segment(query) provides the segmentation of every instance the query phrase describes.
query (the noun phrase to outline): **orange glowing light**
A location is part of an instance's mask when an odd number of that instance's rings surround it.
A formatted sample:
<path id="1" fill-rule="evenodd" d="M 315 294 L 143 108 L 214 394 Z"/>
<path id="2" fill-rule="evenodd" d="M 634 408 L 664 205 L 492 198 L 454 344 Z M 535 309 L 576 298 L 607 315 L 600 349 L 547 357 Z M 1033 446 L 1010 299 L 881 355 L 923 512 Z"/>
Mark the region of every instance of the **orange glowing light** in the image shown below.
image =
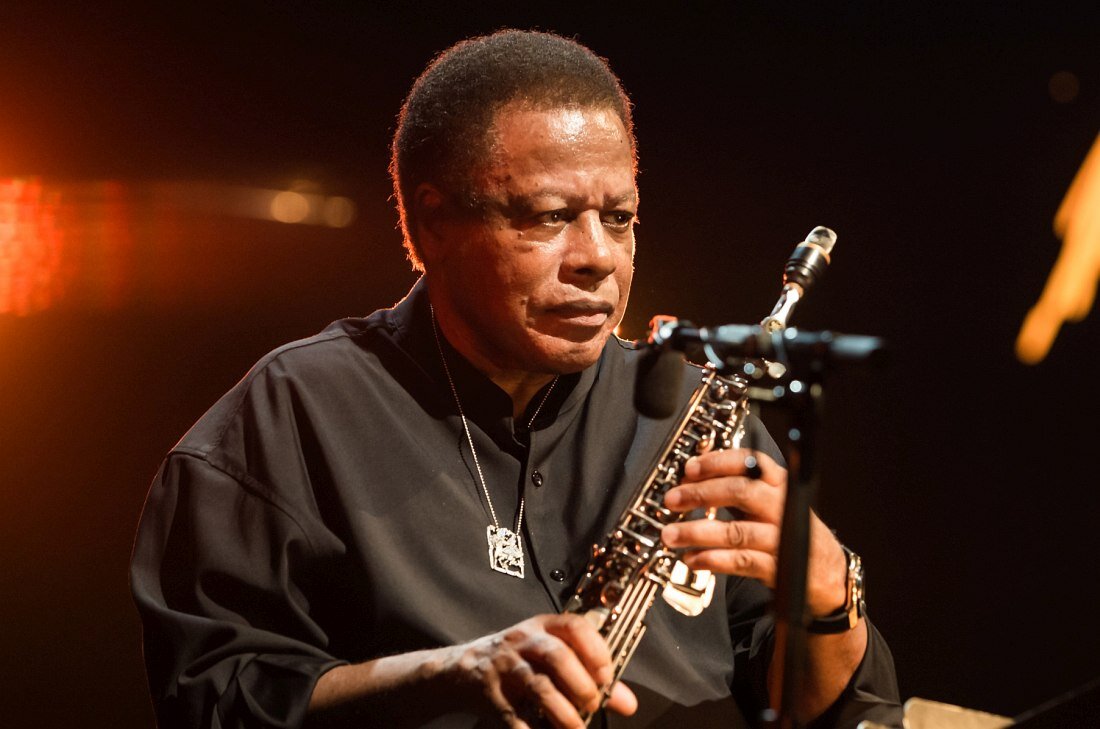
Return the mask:
<path id="1" fill-rule="evenodd" d="M 23 316 L 61 307 L 86 310 L 114 310 L 137 303 L 187 305 L 196 296 L 196 286 L 220 286 L 202 262 L 217 248 L 212 241 L 220 235 L 238 239 L 241 219 L 346 229 L 356 218 L 356 204 L 347 197 L 325 195 L 303 189 L 278 189 L 196 181 L 165 181 L 135 184 L 117 180 L 45 182 L 37 178 L 0 178 L 0 314 Z M 208 241 L 206 249 L 197 239 Z"/>
<path id="2" fill-rule="evenodd" d="M 1018 360 L 1027 364 L 1036 364 L 1045 358 L 1062 324 L 1067 321 L 1081 321 L 1089 312 L 1093 303 L 1100 274 L 1100 136 L 1098 136 L 1055 215 L 1054 224 L 1055 233 L 1063 240 L 1063 245 L 1038 302 L 1027 314 L 1015 344 Z"/>
<path id="3" fill-rule="evenodd" d="M 289 223 L 300 223 L 306 220 L 311 214 L 311 205 L 309 199 L 303 194 L 292 191 L 282 191 L 273 196 L 270 209 L 272 218 L 280 222 Z"/>
<path id="4" fill-rule="evenodd" d="M 39 179 L 16 179 L 0 180 L 0 314 L 26 315 L 54 306 L 64 293 L 63 270 L 63 240 L 57 220 L 60 194 L 45 190 Z"/>
<path id="5" fill-rule="evenodd" d="M 340 228 L 346 227 L 353 222 L 355 215 L 355 205 L 351 200 L 345 197 L 334 196 L 327 199 L 324 204 L 324 216 L 325 224 L 331 227 Z"/>

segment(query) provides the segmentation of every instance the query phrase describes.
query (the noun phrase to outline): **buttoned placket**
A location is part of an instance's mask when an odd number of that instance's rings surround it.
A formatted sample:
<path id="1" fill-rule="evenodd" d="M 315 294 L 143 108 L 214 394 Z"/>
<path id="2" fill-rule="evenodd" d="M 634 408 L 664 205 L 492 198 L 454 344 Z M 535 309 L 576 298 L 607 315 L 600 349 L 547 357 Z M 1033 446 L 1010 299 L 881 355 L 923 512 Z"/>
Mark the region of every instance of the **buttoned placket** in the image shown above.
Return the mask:
<path id="1" fill-rule="evenodd" d="M 571 574 L 570 565 L 564 561 L 562 551 L 566 537 L 562 521 L 567 504 L 561 503 L 561 485 L 554 481 L 548 445 L 557 441 L 550 431 L 565 426 L 561 423 L 555 423 L 542 430 L 534 430 L 528 434 L 528 444 L 525 487 L 526 491 L 528 522 L 527 533 L 539 579 L 556 609 L 560 612 L 571 593 L 578 574 Z M 547 544 L 547 540 L 556 540 L 555 544 Z"/>

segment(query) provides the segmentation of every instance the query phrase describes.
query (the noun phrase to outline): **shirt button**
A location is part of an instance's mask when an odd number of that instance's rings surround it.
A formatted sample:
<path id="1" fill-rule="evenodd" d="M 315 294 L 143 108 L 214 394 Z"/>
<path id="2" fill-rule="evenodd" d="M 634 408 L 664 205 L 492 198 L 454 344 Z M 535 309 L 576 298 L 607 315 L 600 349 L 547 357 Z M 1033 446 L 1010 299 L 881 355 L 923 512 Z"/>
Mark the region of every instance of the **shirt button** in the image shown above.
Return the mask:
<path id="1" fill-rule="evenodd" d="M 554 580 L 558 582 L 563 582 L 565 578 L 565 572 L 559 569 L 555 569 L 550 572 L 550 577 Z"/>
<path id="2" fill-rule="evenodd" d="M 543 476 L 538 470 L 534 470 L 531 475 L 532 482 L 536 488 L 543 486 Z"/>

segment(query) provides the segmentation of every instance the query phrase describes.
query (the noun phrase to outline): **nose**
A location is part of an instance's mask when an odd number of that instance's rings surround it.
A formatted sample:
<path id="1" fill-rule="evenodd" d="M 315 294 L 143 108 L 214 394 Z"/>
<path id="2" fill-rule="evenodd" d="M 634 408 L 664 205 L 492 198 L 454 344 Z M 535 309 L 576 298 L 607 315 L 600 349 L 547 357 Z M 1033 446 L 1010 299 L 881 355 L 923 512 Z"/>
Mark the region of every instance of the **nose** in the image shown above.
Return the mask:
<path id="1" fill-rule="evenodd" d="M 598 282 L 611 275 L 616 269 L 615 245 L 622 245 L 617 243 L 603 225 L 598 210 L 588 210 L 578 216 L 569 227 L 567 249 L 564 254 L 563 263 L 564 274 L 577 283 L 586 282 Z"/>

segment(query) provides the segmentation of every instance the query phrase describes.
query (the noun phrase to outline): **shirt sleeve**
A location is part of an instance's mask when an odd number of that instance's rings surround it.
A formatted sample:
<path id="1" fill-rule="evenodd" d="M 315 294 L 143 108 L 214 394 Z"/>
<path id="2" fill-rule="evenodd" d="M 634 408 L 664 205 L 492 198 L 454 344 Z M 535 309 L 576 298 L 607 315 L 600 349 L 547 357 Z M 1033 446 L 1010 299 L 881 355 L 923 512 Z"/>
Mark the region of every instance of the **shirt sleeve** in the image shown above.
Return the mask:
<path id="1" fill-rule="evenodd" d="M 176 452 L 166 460 L 152 486 L 139 527 L 131 567 L 132 591 L 143 622 L 145 663 L 160 729 L 301 726 L 316 681 L 323 672 L 343 662 L 326 653 L 327 636 L 310 616 L 307 586 L 302 584 L 316 560 L 314 545 L 294 514 L 257 484 L 214 467 L 200 456 Z"/>
<path id="2" fill-rule="evenodd" d="M 749 723 L 757 726 L 762 711 L 768 706 L 767 676 L 774 644 L 774 618 L 768 611 L 772 593 L 760 583 L 749 579 L 731 579 L 728 595 L 729 622 L 734 654 L 734 673 L 731 692 Z M 834 704 L 809 726 L 813 729 L 840 727 L 855 727 L 865 719 L 893 727 L 902 727 L 902 711 L 892 655 L 884 639 L 868 619 L 868 644 L 863 658 L 848 685 Z"/>
<path id="3" fill-rule="evenodd" d="M 882 635 L 868 619 L 868 645 L 862 661 L 845 690 L 832 707 L 810 725 L 810 729 L 824 729 L 828 727 L 856 727 L 861 721 L 868 720 L 899 729 L 903 726 L 903 714 L 892 655 Z"/>

